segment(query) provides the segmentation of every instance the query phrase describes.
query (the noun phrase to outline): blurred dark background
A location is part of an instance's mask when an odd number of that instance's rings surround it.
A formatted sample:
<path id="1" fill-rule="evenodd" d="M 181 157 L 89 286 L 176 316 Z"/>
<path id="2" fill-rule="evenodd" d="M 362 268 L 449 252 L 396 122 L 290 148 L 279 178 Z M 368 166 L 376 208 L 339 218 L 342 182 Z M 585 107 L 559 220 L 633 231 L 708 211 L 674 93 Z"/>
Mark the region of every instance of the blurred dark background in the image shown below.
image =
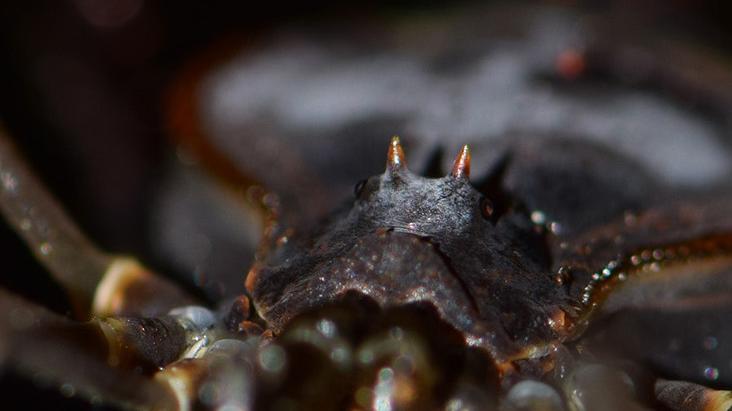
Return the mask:
<path id="1" fill-rule="evenodd" d="M 355 2 L 345 5 L 338 2 L 309 2 L 308 6 L 292 7 L 277 3 L 228 2 L 124 0 L 52 0 L 46 1 L 0 1 L 0 119 L 38 174 L 62 202 L 73 219 L 104 249 L 136 255 L 161 271 L 171 268 L 150 250 L 148 236 L 149 203 L 160 181 L 164 159 L 173 151 L 164 120 L 166 94 L 179 69 L 214 44 L 256 34 L 289 22 L 375 18 L 419 12 L 426 8 L 436 11 L 449 7 L 437 2 Z M 642 0 L 573 2 L 557 0 L 546 3 L 582 8 L 614 16 L 619 25 L 629 22 L 664 31 L 678 31 L 694 41 L 728 53 L 732 45 L 732 3 L 725 1 Z M 0 285 L 63 314 L 69 311 L 68 301 L 11 230 L 4 224 L 0 225 L 0 248 L 4 262 Z M 55 390 L 45 390 L 39 397 L 37 388 L 20 377 L 7 375 L 0 377 L 0 391 L 26 403 L 21 408 L 36 409 L 62 398 Z M 67 406 L 85 406 L 81 401 Z"/>

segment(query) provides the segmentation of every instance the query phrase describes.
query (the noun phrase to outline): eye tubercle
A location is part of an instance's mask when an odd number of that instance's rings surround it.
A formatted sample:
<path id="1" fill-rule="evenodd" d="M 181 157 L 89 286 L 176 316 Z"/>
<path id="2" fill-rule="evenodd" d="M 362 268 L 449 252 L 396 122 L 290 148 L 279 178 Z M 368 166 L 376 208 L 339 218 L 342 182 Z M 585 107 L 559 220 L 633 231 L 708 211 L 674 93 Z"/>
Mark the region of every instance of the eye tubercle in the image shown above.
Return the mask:
<path id="1" fill-rule="evenodd" d="M 466 143 L 458 154 L 453 164 L 450 174 L 453 178 L 460 179 L 469 179 L 470 173 L 470 165 L 471 157 L 469 147 Z"/>
<path id="2" fill-rule="evenodd" d="M 387 172 L 396 172 L 407 168 L 406 158 L 398 136 L 392 136 L 387 155 Z"/>

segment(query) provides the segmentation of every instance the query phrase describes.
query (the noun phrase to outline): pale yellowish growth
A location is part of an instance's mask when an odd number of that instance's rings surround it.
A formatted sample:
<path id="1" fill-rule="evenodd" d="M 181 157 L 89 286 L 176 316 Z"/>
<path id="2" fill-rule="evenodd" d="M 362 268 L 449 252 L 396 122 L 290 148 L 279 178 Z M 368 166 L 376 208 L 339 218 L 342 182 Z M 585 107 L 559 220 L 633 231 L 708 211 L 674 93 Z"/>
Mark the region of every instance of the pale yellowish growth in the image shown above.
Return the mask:
<path id="1" fill-rule="evenodd" d="M 118 257 L 113 259 L 98 285 L 94 294 L 92 306 L 92 314 L 98 317 L 106 317 L 119 314 L 122 311 L 125 304 L 125 291 L 132 284 L 152 275 L 137 260 L 127 257 Z"/>
<path id="2" fill-rule="evenodd" d="M 715 390 L 707 389 L 704 394 L 705 403 L 704 407 L 704 411 L 728 411 L 732 409 L 732 391 L 719 390 Z"/>

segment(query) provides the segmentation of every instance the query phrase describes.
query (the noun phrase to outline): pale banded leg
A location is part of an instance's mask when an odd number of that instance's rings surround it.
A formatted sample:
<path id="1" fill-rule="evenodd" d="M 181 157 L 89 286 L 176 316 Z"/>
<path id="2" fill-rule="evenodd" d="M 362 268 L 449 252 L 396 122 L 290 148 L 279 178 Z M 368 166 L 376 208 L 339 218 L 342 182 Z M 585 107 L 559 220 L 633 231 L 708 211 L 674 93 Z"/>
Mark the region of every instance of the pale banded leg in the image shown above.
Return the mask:
<path id="1" fill-rule="evenodd" d="M 110 404 L 129 409 L 177 410 L 179 406 L 175 395 L 168 385 L 152 379 L 149 375 L 178 358 L 191 342 L 184 323 L 173 317 L 163 317 L 152 319 L 111 318 L 83 323 L 76 323 L 22 299 L 0 290 L 0 368 L 10 369 L 39 383 L 55 386 L 66 395 L 79 395 L 94 403 Z"/>
<path id="2" fill-rule="evenodd" d="M 675 411 L 728 411 L 732 410 L 732 391 L 718 390 L 711 389 L 698 384 L 682 381 L 678 381 L 658 380 L 655 385 L 656 396 L 659 402 L 669 409 Z"/>
<path id="3" fill-rule="evenodd" d="M 171 282 L 156 276 L 133 260 L 110 255 L 98 249 L 79 229 L 65 213 L 60 205 L 46 190 L 20 157 L 5 131 L 0 127 L 0 210 L 7 221 L 33 251 L 37 258 L 69 293 L 80 316 L 133 315 L 153 316 L 163 314 L 175 306 L 191 304 L 193 299 Z"/>
<path id="4" fill-rule="evenodd" d="M 255 402 L 257 359 L 262 357 L 258 353 L 258 338 L 246 342 L 232 339 L 221 339 L 212 344 L 203 355 L 193 359 L 186 359 L 170 365 L 156 375 L 155 380 L 169 387 L 175 394 L 181 411 L 188 411 L 193 409 L 208 410 L 252 410 Z"/>

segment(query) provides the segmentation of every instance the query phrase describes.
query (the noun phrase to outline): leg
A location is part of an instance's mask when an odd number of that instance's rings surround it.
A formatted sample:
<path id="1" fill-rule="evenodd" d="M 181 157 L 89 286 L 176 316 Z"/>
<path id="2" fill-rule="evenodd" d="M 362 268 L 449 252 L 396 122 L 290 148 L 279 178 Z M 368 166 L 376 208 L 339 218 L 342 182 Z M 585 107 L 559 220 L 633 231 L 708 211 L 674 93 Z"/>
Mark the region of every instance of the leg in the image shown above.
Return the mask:
<path id="1" fill-rule="evenodd" d="M 185 348 L 184 330 L 171 319 L 145 320 L 146 333 L 139 333 L 139 324 L 128 319 L 98 320 L 86 323 L 75 323 L 0 290 L 0 364 L 3 369 L 11 369 L 18 373 L 82 396 L 89 400 L 134 409 L 178 409 L 177 400 L 169 387 L 140 373 L 137 369 L 154 369 L 171 361 Z"/>
<path id="2" fill-rule="evenodd" d="M 140 314 L 151 316 L 162 314 L 176 306 L 191 304 L 194 300 L 177 286 L 153 274 L 132 260 L 110 255 L 98 249 L 76 226 L 23 162 L 4 130 L 0 129 L 0 210 L 7 221 L 33 251 L 39 260 L 68 292 L 77 309 L 79 316 L 86 318 L 90 314 L 99 316 L 112 315 L 131 315 Z"/>

